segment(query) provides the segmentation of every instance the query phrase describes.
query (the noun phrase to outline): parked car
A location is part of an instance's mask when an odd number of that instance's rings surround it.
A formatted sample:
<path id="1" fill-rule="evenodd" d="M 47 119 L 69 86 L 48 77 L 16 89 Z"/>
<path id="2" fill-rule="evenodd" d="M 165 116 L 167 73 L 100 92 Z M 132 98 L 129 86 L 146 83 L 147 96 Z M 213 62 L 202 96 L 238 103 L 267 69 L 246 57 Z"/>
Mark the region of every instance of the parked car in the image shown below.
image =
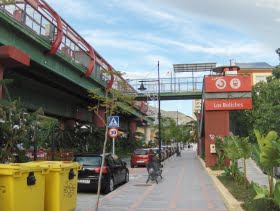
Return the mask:
<path id="1" fill-rule="evenodd" d="M 146 148 L 141 148 L 143 149 L 138 149 L 134 150 L 131 156 L 131 168 L 133 168 L 137 166 L 146 166 L 152 159 L 156 154 L 153 150 Z"/>
<path id="2" fill-rule="evenodd" d="M 166 146 L 162 146 L 162 150 L 164 154 L 164 159 L 166 159 L 170 156 L 168 156 L 168 151 Z"/>
<path id="3" fill-rule="evenodd" d="M 96 191 L 98 186 L 98 178 L 100 173 L 101 167 L 102 158 L 103 154 L 82 153 L 75 155 L 73 161 L 80 163 L 82 165 L 82 169 L 78 173 L 78 190 L 89 190 Z M 104 193 L 108 193 L 114 190 L 115 186 L 122 183 L 127 183 L 129 180 L 129 171 L 126 163 L 121 160 L 115 155 L 109 153 L 105 155 L 104 166 L 103 166 L 101 182 L 101 191 Z"/>

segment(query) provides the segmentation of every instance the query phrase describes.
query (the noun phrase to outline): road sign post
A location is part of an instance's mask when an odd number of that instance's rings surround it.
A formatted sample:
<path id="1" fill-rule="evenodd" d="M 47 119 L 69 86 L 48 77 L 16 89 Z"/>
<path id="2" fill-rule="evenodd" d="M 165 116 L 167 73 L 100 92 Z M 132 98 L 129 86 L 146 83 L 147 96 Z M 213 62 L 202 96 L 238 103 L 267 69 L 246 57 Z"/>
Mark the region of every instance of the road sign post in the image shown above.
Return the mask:
<path id="1" fill-rule="evenodd" d="M 113 155 L 115 155 L 115 138 L 113 138 L 112 151 Z"/>
<path id="2" fill-rule="evenodd" d="M 112 148 L 112 153 L 115 154 L 115 138 L 117 137 L 119 133 L 117 128 L 110 128 L 108 131 L 108 135 L 113 139 Z"/>

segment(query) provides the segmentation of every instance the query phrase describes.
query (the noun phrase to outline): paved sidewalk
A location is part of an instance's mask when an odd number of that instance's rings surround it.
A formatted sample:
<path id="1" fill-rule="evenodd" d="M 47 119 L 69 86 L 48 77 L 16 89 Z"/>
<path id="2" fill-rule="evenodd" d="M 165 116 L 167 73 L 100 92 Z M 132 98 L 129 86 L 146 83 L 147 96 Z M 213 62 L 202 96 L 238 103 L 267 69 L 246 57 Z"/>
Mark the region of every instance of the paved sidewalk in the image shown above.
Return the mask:
<path id="1" fill-rule="evenodd" d="M 195 151 L 186 151 L 182 151 L 182 156 L 180 157 L 173 156 L 173 157 L 164 162 L 163 179 L 157 184 L 154 182 L 145 183 L 147 178 L 147 174 L 146 169 L 141 168 L 131 169 L 131 173 L 138 171 L 139 176 L 133 177 L 131 181 L 106 196 L 102 197 L 100 204 L 99 211 L 193 211 L 216 210 L 224 211 L 227 210 L 222 199 L 216 190 L 210 178 L 198 159 Z M 87 207 L 86 211 L 92 211 L 92 208 Z M 82 211 L 81 207 L 77 207 L 77 210 Z M 93 200 L 90 204 L 94 204 Z"/>
<path id="2" fill-rule="evenodd" d="M 264 174 L 260 168 L 256 165 L 255 161 L 250 158 L 248 159 L 246 159 L 246 169 L 247 177 L 250 182 L 252 181 L 259 184 L 260 185 L 266 185 L 268 188 L 268 182 L 267 175 Z M 238 160 L 238 167 L 240 167 L 240 170 L 243 171 L 243 162 L 242 160 Z"/>

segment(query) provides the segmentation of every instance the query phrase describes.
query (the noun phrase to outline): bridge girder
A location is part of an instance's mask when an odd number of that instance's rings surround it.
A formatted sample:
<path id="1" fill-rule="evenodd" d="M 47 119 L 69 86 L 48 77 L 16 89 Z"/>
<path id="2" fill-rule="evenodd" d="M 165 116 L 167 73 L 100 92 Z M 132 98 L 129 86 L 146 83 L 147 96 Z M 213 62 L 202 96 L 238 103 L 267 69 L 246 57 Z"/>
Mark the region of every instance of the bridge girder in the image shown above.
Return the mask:
<path id="1" fill-rule="evenodd" d="M 22 27 L 20 24 L 13 20 L 7 15 L 1 12 L 0 13 L 0 35 L 0 45 L 11 45 L 15 46 L 25 52 L 29 54 L 31 58 L 31 68 L 36 69 L 36 71 L 40 72 L 39 77 L 46 77 L 45 80 L 51 82 L 44 73 L 46 70 L 51 73 L 58 77 L 52 80 L 56 80 L 58 78 L 63 78 L 66 84 L 75 84 L 75 89 L 71 89 L 66 85 L 65 89 L 68 89 L 68 93 L 74 92 L 74 95 L 79 95 L 81 101 L 82 100 L 85 104 L 87 97 L 87 90 L 98 89 L 105 90 L 106 84 L 100 80 L 100 81 L 92 76 L 90 77 L 84 77 L 84 67 L 72 61 L 68 58 L 61 54 L 47 55 L 46 53 L 50 48 L 50 44 L 46 42 L 43 38 L 38 35 L 31 33 L 29 29 Z M 132 107 L 126 106 L 125 108 L 128 112 L 137 117 L 142 118 L 148 121 L 151 120 L 145 119 L 145 115 L 141 112 Z M 102 95 L 106 95 L 104 91 L 99 91 L 98 94 L 102 96 Z M 29 101 L 25 102 L 32 107 Z M 70 112 L 67 112 L 66 116 L 69 116 Z M 27 71 L 27 69 L 22 69 L 22 71 Z M 56 113 L 61 114 L 58 110 Z M 79 94 L 77 92 L 78 89 Z"/>

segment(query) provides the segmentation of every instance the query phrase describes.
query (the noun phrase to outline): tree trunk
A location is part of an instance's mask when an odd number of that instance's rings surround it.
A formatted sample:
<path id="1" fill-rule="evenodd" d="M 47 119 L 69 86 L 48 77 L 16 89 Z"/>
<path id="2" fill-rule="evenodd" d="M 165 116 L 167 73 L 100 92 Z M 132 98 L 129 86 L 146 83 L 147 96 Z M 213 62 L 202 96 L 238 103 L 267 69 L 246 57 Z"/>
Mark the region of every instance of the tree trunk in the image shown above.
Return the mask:
<path id="1" fill-rule="evenodd" d="M 102 158 L 101 169 L 99 175 L 98 183 L 97 198 L 95 209 L 95 211 L 98 211 L 99 202 L 100 196 L 101 184 L 101 180 L 103 169 L 105 157 L 106 147 L 107 142 L 108 138 L 108 126 L 106 123 L 105 138 L 105 139 L 103 147 L 103 153 L 102 151 L 103 155 Z M 106 92 L 106 100 L 108 96 L 108 92 Z M 110 117 L 111 113 L 111 111 L 109 114 Z"/>
<path id="2" fill-rule="evenodd" d="M 103 158 L 105 158 L 106 146 L 108 138 L 108 134 L 107 136 L 108 130 L 108 126 L 106 125 L 105 135 L 105 139 L 103 147 L 103 153 L 102 151 L 103 155 L 102 158 L 101 169 L 99 175 L 98 183 L 97 198 L 96 204 L 95 211 L 98 211 L 99 201 L 100 197 L 101 183 L 101 179 L 103 170 L 104 162 L 105 159 Z"/>

